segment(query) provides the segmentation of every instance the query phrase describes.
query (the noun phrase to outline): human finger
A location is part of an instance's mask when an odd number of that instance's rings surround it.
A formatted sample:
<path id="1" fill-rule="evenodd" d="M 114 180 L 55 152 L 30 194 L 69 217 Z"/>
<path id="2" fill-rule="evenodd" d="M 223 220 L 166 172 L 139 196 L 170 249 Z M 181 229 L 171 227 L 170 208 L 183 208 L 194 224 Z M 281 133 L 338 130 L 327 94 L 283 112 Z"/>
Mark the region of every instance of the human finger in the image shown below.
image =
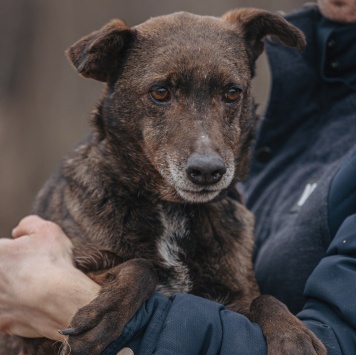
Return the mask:
<path id="1" fill-rule="evenodd" d="M 19 222 L 19 223 L 12 231 L 12 237 L 15 238 L 21 237 L 21 236 L 33 234 L 33 233 L 41 224 L 46 222 L 45 220 L 40 217 L 36 215 L 30 215 L 25 217 Z"/>
<path id="2" fill-rule="evenodd" d="M 42 238 L 51 241 L 56 240 L 68 247 L 73 247 L 71 242 L 59 225 L 53 222 L 44 219 L 36 215 L 29 215 L 21 220 L 18 226 L 13 229 L 12 234 L 13 238 L 16 238 L 26 236 L 35 236 L 38 238 Z"/>

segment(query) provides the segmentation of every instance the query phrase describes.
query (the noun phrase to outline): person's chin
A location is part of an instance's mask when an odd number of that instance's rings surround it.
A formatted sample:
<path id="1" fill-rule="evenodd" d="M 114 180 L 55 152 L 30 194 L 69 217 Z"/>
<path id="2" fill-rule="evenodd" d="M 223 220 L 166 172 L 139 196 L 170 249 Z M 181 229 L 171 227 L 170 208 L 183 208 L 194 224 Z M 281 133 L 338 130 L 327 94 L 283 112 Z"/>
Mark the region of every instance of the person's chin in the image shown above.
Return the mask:
<path id="1" fill-rule="evenodd" d="M 319 8 L 323 16 L 328 19 L 335 22 L 346 23 L 356 23 L 356 0 L 319 0 L 318 3 Z"/>

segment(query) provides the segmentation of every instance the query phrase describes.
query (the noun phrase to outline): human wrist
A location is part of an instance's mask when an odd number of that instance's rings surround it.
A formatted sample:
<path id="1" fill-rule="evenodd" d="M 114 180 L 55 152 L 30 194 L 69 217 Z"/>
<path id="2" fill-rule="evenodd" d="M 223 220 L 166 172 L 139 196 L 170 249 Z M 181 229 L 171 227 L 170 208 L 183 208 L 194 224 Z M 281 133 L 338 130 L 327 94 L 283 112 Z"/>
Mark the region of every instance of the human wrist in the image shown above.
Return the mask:
<path id="1" fill-rule="evenodd" d="M 92 301 L 97 295 L 101 288 L 101 287 L 79 270 L 72 267 L 70 270 L 62 270 L 62 275 L 56 278 L 56 284 L 49 285 L 48 289 L 49 291 L 45 296 L 44 301 L 44 309 L 46 320 L 43 322 L 40 318 L 38 327 L 43 336 L 56 340 L 64 340 L 64 336 L 59 334 L 58 330 L 64 329 L 68 327 L 72 319 L 78 310 Z"/>

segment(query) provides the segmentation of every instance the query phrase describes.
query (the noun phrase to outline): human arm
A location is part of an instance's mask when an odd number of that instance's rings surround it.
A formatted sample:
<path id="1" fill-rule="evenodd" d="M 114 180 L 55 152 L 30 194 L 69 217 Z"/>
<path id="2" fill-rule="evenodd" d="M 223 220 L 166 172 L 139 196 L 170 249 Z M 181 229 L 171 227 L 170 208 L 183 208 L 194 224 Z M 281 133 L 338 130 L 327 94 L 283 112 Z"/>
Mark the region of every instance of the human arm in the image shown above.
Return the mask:
<path id="1" fill-rule="evenodd" d="M 23 219 L 13 233 L 14 240 L 8 239 L 0 239 L 0 328 L 2 332 L 28 337 L 46 337 L 56 340 L 64 340 L 57 330 L 67 328 L 76 311 L 96 297 L 101 288 L 73 266 L 72 258 L 72 245 L 61 229 L 55 224 L 35 216 L 30 216 Z M 226 346 L 237 346 L 249 353 L 252 341 L 244 343 L 244 336 L 234 337 L 234 325 L 241 323 L 247 338 L 258 338 L 262 341 L 253 343 L 254 349 L 266 349 L 260 328 L 248 321 L 245 317 L 226 310 L 222 305 L 190 295 L 179 294 L 170 299 L 156 293 L 141 308 L 126 327 L 121 337 L 108 348 L 107 353 L 127 342 L 140 344 L 143 353 L 151 354 L 152 346 L 158 345 L 157 354 L 195 354 L 194 349 L 202 349 L 196 340 L 205 338 L 206 353 L 214 353 L 221 348 L 224 352 L 225 344 L 221 337 L 228 339 L 235 338 L 237 343 L 226 342 Z M 172 344 L 181 337 L 183 341 L 178 344 Z M 178 327 L 181 332 L 176 332 Z M 144 334 L 143 339 L 139 338 Z"/>
<path id="2" fill-rule="evenodd" d="M 99 286 L 74 267 L 72 259 L 72 244 L 59 226 L 36 216 L 30 216 L 23 219 L 13 231 L 13 239 L 0 239 L 0 332 L 28 337 L 46 337 L 56 340 L 64 340 L 64 336 L 60 335 L 57 330 L 67 328 L 72 317 L 80 307 L 85 305 L 95 298 L 100 288 Z"/>
<path id="3" fill-rule="evenodd" d="M 30 216 L 23 219 L 13 231 L 14 240 L 8 239 L 0 239 L 0 328 L 2 332 L 27 337 L 47 337 L 51 339 L 63 341 L 64 337 L 57 330 L 67 328 L 76 311 L 96 297 L 101 288 L 73 266 L 72 258 L 72 244 L 60 228 L 55 224 L 35 216 Z M 123 343 L 137 343 L 143 353 L 150 354 L 153 346 L 158 345 L 157 354 L 194 354 L 197 349 L 206 353 L 216 353 L 217 349 L 234 346 L 245 349 L 246 354 L 250 353 L 252 341 L 244 342 L 244 336 L 234 337 L 234 325 L 242 323 L 239 328 L 245 327 L 243 332 L 247 338 L 258 338 L 262 341 L 253 343 L 253 349 L 265 350 L 265 345 L 260 328 L 248 321 L 245 317 L 226 310 L 222 305 L 190 295 L 178 294 L 171 299 L 155 293 L 141 308 L 126 327 L 121 337 L 109 347 L 106 353 L 112 353 L 113 349 L 121 348 Z M 222 341 L 223 338 L 229 339 L 235 338 L 237 344 Z M 204 339 L 204 350 L 195 340 Z M 183 341 L 178 344 L 174 342 L 181 337 Z"/>
<path id="4" fill-rule="evenodd" d="M 161 355 L 179 354 L 183 355 L 208 354 L 267 354 L 265 342 L 260 327 L 241 315 L 230 311 L 220 304 L 188 294 L 177 294 L 169 299 L 155 292 L 150 299 L 144 304 L 124 329 L 123 334 L 102 353 L 106 355 L 116 355 L 118 351 L 124 347 L 128 347 L 133 350 L 134 354 L 146 355 L 150 354 Z"/>
<path id="5" fill-rule="evenodd" d="M 343 223 L 328 249 L 327 254 L 321 261 L 308 280 L 305 290 L 305 294 L 308 299 L 303 310 L 297 315 L 322 341 L 327 348 L 329 355 L 344 354 L 352 354 L 356 348 L 356 305 L 355 301 L 356 285 L 356 213 L 346 219 Z"/>

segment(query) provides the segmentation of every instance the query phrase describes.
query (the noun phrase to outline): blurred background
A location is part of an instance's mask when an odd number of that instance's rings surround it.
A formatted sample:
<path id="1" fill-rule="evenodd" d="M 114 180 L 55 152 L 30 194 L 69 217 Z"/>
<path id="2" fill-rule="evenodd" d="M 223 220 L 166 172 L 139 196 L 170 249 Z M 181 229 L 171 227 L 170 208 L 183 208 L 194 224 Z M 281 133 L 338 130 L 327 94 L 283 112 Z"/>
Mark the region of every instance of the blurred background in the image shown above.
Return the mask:
<path id="1" fill-rule="evenodd" d="M 238 7 L 257 7 L 275 11 L 289 12 L 302 6 L 305 1 L 297 0 L 163 0 L 65 0 L 57 1 L 35 0 L 0 0 L 0 237 L 9 237 L 12 229 L 20 219 L 30 212 L 32 202 L 36 194 L 55 167 L 60 159 L 89 129 L 88 120 L 101 92 L 102 84 L 79 76 L 66 59 L 64 53 L 65 49 L 81 37 L 99 28 L 109 20 L 116 17 L 123 19 L 130 27 L 140 23 L 151 17 L 182 10 L 204 15 L 221 15 L 228 10 Z M 266 57 L 262 56 L 258 61 L 257 76 L 254 80 L 254 92 L 262 112 L 267 100 L 270 81 Z"/>

